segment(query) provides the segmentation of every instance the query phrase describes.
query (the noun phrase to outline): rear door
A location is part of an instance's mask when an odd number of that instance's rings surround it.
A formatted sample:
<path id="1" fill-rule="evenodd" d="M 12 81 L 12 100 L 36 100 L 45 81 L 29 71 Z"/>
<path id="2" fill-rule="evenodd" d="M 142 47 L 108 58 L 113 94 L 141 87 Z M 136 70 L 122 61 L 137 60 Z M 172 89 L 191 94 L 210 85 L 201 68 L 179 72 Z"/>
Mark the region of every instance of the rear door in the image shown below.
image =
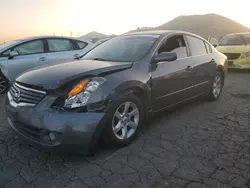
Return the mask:
<path id="1" fill-rule="evenodd" d="M 208 87 L 209 89 L 209 84 L 213 76 L 213 75 L 216 71 L 216 65 L 215 60 L 213 56 L 212 49 L 209 43 L 208 43 L 200 38 L 190 35 L 185 35 L 186 40 L 189 48 L 190 53 L 190 57 L 192 61 L 189 71 L 193 76 L 192 77 L 193 88 L 191 89 L 193 95 L 198 95 L 207 92 Z"/>
<path id="2" fill-rule="evenodd" d="M 10 49 L 16 51 L 17 51 L 19 55 L 12 58 L 13 59 L 8 59 L 7 63 L 8 65 L 8 77 L 11 81 L 13 80 L 19 75 L 23 72 L 32 68 L 43 65 L 47 63 L 47 58 L 48 54 L 46 53 L 45 52 L 45 45 L 44 40 L 40 39 L 38 40 L 34 40 L 20 44 Z"/>
<path id="3" fill-rule="evenodd" d="M 79 50 L 75 43 L 74 44 L 73 40 L 62 38 L 48 38 L 47 41 L 47 49 L 49 53 L 48 58 L 48 63 L 56 63 L 63 62 L 68 60 L 72 60 L 78 57 L 79 55 Z"/>

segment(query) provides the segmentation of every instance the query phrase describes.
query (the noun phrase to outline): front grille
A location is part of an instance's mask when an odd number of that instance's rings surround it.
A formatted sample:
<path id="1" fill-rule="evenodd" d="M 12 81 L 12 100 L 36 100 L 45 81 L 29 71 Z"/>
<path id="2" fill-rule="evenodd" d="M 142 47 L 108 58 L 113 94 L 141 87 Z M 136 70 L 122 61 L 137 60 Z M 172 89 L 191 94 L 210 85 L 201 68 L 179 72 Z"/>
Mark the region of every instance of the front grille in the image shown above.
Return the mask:
<path id="1" fill-rule="evenodd" d="M 234 60 L 239 58 L 241 54 L 239 53 L 224 53 L 224 55 L 226 55 L 229 60 Z"/>
<path id="2" fill-rule="evenodd" d="M 16 102 L 18 104 L 28 104 L 32 106 L 32 105 L 34 106 L 40 102 L 46 94 L 46 92 L 30 88 L 23 86 L 17 83 L 14 83 L 9 90 L 14 102 Z"/>

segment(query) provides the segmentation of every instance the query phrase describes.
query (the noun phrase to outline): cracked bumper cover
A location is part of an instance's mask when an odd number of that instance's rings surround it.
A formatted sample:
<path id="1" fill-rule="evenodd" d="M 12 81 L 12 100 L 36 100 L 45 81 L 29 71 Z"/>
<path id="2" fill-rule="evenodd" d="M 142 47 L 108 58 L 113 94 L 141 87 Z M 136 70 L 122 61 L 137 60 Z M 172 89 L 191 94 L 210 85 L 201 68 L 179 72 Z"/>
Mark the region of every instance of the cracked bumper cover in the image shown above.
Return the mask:
<path id="1" fill-rule="evenodd" d="M 27 140 L 32 144 L 42 149 L 55 151 L 54 150 L 60 151 L 86 153 L 91 149 L 96 146 L 101 130 L 101 121 L 105 114 L 103 113 L 88 113 L 66 112 L 55 110 L 50 107 L 56 97 L 50 96 L 46 96 L 39 104 L 32 108 L 30 107 L 13 107 L 10 103 L 7 97 L 6 107 L 5 105 L 8 121 L 11 127 L 22 137 Z"/>

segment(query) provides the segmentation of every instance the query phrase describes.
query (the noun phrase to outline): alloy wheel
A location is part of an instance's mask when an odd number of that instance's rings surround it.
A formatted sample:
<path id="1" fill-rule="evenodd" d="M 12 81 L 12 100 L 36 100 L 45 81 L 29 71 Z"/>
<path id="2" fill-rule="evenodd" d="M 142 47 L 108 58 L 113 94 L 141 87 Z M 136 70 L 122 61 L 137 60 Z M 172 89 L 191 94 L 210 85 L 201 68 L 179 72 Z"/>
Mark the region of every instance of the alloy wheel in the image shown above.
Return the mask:
<path id="1" fill-rule="evenodd" d="M 139 117 L 140 115 L 139 110 L 135 103 L 131 102 L 124 102 L 118 107 L 113 117 L 112 122 L 112 129 L 114 134 L 118 139 L 123 140 L 130 138 L 136 131 L 137 128 L 139 123 Z"/>
<path id="2" fill-rule="evenodd" d="M 220 94 L 222 85 L 221 78 L 218 74 L 214 79 L 213 86 L 213 94 L 216 99 Z"/>
<path id="3" fill-rule="evenodd" d="M 6 81 L 5 77 L 1 76 L 0 77 L 0 94 L 3 94 L 7 89 L 7 81 Z"/>

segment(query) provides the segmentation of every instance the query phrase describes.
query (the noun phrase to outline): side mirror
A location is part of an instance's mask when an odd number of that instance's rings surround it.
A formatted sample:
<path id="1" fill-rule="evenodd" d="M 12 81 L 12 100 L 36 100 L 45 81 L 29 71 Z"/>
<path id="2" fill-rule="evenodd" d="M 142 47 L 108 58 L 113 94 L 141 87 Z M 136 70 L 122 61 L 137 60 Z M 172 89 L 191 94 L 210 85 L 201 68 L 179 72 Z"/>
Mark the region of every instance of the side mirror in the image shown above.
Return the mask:
<path id="1" fill-rule="evenodd" d="M 9 54 L 9 59 L 13 59 L 14 57 L 19 55 L 20 54 L 16 51 L 10 51 Z"/>
<path id="2" fill-rule="evenodd" d="M 159 54 L 154 57 L 153 60 L 154 63 L 165 61 L 173 61 L 177 59 L 177 55 L 176 52 L 163 52 Z"/>

